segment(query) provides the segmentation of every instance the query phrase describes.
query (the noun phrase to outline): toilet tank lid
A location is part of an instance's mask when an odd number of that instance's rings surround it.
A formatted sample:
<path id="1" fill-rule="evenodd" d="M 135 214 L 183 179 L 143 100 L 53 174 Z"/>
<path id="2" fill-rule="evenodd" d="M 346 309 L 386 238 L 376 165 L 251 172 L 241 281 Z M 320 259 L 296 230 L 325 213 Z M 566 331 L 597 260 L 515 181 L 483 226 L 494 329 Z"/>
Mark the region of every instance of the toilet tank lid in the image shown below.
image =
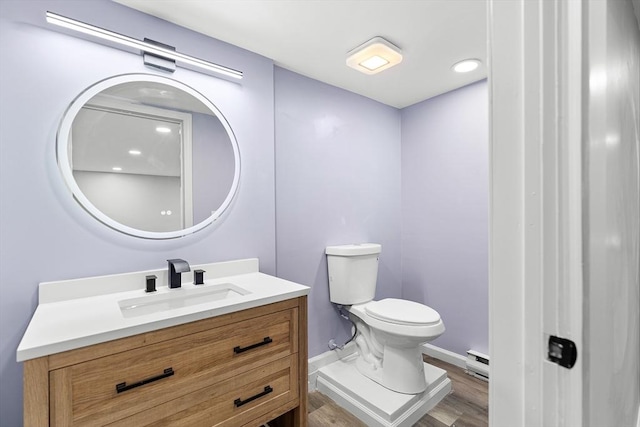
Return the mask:
<path id="1" fill-rule="evenodd" d="M 381 251 L 381 245 L 373 243 L 364 243 L 360 244 L 351 244 L 347 245 L 327 246 L 326 249 L 326 254 L 329 255 L 344 256 L 346 257 L 351 256 L 355 256 L 375 254 L 379 254 Z"/>

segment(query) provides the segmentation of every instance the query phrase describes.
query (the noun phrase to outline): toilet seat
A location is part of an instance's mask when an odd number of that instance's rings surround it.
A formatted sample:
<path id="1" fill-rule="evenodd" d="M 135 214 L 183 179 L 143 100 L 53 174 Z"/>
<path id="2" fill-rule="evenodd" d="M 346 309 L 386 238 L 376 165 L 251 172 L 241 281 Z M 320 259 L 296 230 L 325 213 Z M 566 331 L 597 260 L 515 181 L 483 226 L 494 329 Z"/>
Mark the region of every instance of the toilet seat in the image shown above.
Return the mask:
<path id="1" fill-rule="evenodd" d="M 373 301 L 365 306 L 365 310 L 368 315 L 378 320 L 400 325 L 415 326 L 426 326 L 436 324 L 441 320 L 439 314 L 433 309 L 425 305 L 416 302 L 399 299 L 390 298 L 377 301 Z"/>
<path id="2" fill-rule="evenodd" d="M 421 304 L 415 303 L 426 309 L 432 310 L 435 314 L 437 320 L 426 323 L 401 323 L 401 317 L 396 313 L 392 316 L 387 313 L 387 318 L 391 317 L 396 320 L 384 320 L 369 314 L 368 307 L 377 305 L 377 303 L 382 301 L 372 301 L 361 304 L 356 304 L 346 307 L 347 311 L 361 319 L 368 325 L 382 332 L 387 333 L 401 337 L 424 339 L 425 342 L 442 334 L 445 329 L 444 325 L 439 315 L 435 310 Z M 382 305 L 386 308 L 387 304 Z M 372 311 L 376 312 L 375 307 Z M 410 301 L 398 300 L 404 302 Z M 435 317 L 429 317 L 430 320 Z"/>

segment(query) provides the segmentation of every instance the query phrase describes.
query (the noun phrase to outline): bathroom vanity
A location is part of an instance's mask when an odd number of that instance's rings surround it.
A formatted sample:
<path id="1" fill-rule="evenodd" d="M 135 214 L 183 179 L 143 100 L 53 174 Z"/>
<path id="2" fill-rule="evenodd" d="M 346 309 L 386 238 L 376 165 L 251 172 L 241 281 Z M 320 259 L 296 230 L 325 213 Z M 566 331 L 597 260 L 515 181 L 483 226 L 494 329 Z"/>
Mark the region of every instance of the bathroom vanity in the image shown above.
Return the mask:
<path id="1" fill-rule="evenodd" d="M 268 422 L 272 425 L 306 426 L 307 364 L 307 287 L 258 272 L 258 260 L 238 261 L 197 266 L 208 272 L 204 285 L 190 285 L 185 274 L 182 289 L 168 289 L 161 270 L 60 282 L 42 283 L 40 287 L 40 303 L 18 349 L 18 361 L 24 361 L 24 424 L 30 426 L 110 425 L 117 426 L 171 425 L 176 426 L 258 426 Z M 158 292 L 147 294 L 144 290 L 144 278 L 151 273 L 158 276 Z M 105 293 L 108 282 L 116 292 Z"/>

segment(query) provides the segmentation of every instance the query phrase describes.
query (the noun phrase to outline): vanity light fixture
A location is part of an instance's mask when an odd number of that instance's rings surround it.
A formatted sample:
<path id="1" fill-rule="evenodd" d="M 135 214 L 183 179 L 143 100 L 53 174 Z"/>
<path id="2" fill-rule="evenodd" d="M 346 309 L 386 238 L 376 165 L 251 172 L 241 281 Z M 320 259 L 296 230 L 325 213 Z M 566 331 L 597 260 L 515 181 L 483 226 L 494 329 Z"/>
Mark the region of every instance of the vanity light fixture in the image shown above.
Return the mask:
<path id="1" fill-rule="evenodd" d="M 349 52 L 346 62 L 348 66 L 369 75 L 378 73 L 387 69 L 401 62 L 403 58 L 401 49 L 385 39 L 381 37 L 374 37 L 374 38 L 357 47 Z"/>
<path id="2" fill-rule="evenodd" d="M 243 72 L 200 59 L 189 55 L 183 54 L 159 44 L 140 40 L 79 21 L 47 11 L 46 14 L 46 19 L 49 23 L 69 29 L 126 47 L 156 56 L 163 59 L 175 61 L 187 66 L 187 68 L 205 70 L 216 74 L 235 79 L 243 79 Z"/>
<path id="3" fill-rule="evenodd" d="M 451 68 L 456 72 L 460 73 L 464 73 L 472 71 L 478 68 L 481 62 L 480 60 L 476 59 L 465 59 L 454 64 Z"/>

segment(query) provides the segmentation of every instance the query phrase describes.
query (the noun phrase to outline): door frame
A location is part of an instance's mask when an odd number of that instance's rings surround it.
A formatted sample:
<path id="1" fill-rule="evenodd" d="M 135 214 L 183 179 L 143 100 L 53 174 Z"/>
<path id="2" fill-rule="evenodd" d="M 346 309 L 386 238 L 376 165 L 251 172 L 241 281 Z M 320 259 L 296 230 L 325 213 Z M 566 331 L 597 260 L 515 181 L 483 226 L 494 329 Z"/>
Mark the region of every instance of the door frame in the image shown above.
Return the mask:
<path id="1" fill-rule="evenodd" d="M 567 426 L 582 425 L 582 309 L 582 216 L 582 137 L 584 106 L 582 97 L 585 74 L 582 43 L 584 26 L 582 2 L 564 2 L 560 0 L 489 0 L 488 13 L 490 112 L 490 176 L 489 336 L 491 361 L 489 412 L 490 425 L 546 425 Z M 572 339 L 578 347 L 578 361 L 572 369 L 563 368 L 547 360 L 546 351 L 549 334 Z"/>

